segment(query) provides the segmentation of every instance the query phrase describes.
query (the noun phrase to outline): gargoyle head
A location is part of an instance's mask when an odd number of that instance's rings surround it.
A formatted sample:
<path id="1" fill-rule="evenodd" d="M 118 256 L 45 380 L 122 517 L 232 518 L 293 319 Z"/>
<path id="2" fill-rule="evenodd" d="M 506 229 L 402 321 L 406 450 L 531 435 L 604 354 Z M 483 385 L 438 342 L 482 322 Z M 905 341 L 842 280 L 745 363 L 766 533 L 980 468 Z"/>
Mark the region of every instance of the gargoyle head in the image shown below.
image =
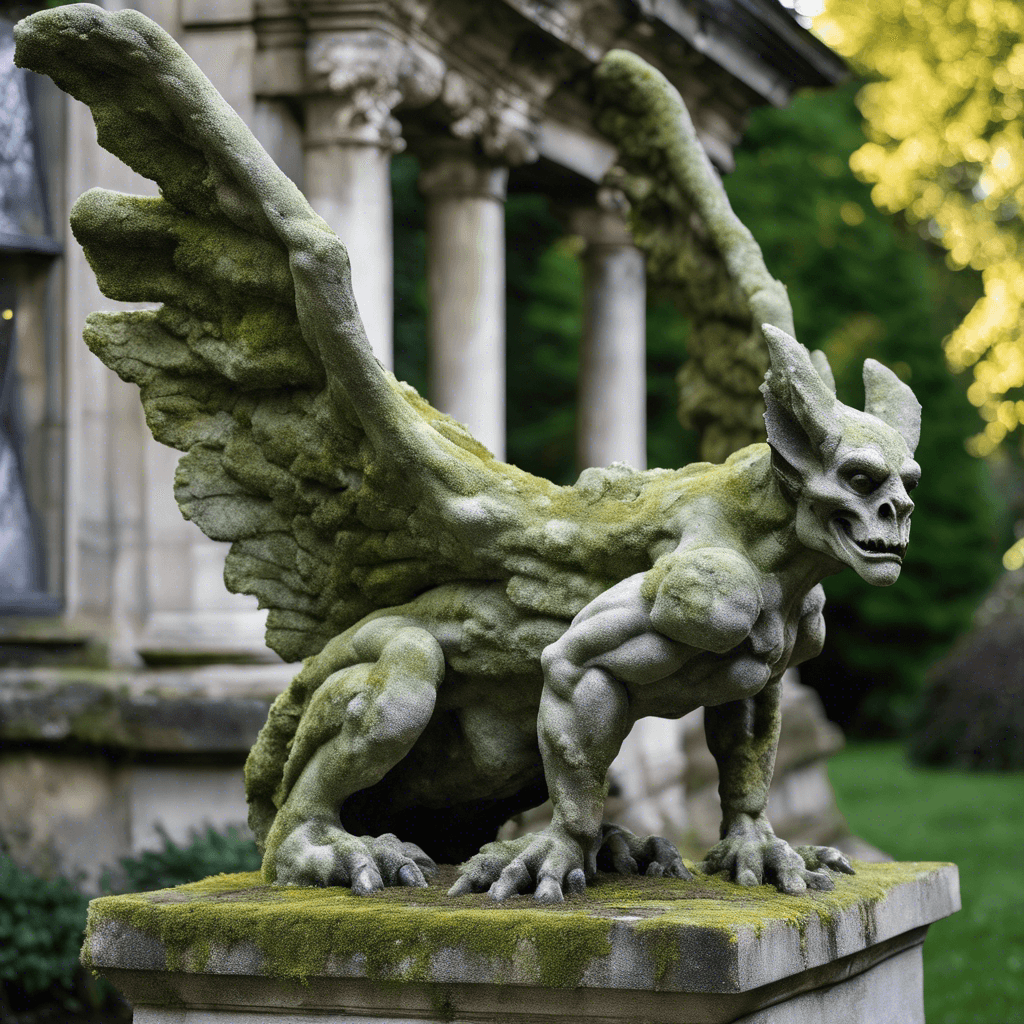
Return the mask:
<path id="1" fill-rule="evenodd" d="M 796 532 L 800 543 L 856 570 L 863 579 L 876 586 L 890 586 L 898 578 L 909 537 L 911 514 L 915 506 L 908 493 L 918 484 L 921 469 L 912 457 L 920 436 L 921 408 L 910 388 L 888 369 L 870 358 L 863 366 L 867 408 L 863 412 L 844 405 L 836 399 L 834 379 L 823 352 L 812 353 L 787 333 L 765 323 L 762 327 L 772 362 L 761 389 L 766 401 L 765 418 L 773 468 L 784 489 L 796 504 Z"/>

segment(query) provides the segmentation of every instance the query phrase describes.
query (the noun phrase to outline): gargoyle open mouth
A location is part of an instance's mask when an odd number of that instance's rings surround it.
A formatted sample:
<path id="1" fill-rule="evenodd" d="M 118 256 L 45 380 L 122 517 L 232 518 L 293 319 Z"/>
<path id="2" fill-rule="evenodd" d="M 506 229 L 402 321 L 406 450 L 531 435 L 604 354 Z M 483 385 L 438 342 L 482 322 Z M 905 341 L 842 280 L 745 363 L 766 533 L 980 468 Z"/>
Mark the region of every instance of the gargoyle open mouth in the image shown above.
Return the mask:
<path id="1" fill-rule="evenodd" d="M 849 521 L 841 517 L 836 517 L 835 521 L 841 529 L 842 533 L 865 555 L 872 556 L 894 557 L 902 561 L 906 551 L 906 544 L 893 544 L 881 538 L 869 538 L 861 539 L 855 536 Z"/>

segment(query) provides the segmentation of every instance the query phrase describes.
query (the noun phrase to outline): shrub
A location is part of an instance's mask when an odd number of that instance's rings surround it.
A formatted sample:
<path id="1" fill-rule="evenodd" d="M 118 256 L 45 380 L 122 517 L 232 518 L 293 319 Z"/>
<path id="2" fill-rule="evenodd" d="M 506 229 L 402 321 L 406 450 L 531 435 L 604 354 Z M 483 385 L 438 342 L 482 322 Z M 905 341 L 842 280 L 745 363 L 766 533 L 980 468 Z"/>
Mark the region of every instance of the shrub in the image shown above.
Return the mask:
<path id="1" fill-rule="evenodd" d="M 84 935 L 88 898 L 71 879 L 40 879 L 0 851 L 0 1021 L 29 1024 L 68 1024 L 72 1021 L 113 1023 L 131 1021 L 131 1011 L 108 984 L 91 976 L 79 964 L 79 951 Z M 122 859 L 116 868 L 104 871 L 100 885 L 106 893 L 165 888 L 201 879 L 212 874 L 257 870 L 261 861 L 254 842 L 231 828 L 221 833 L 209 828 L 180 847 L 162 832 L 163 848 Z"/>
<path id="2" fill-rule="evenodd" d="M 976 769 L 1012 770 L 1024 768 L 1024 615 L 1011 614 L 1000 617 L 972 631 L 931 671 L 918 722 L 911 743 L 911 757 L 920 763 L 953 765 Z"/>
<path id="3" fill-rule="evenodd" d="M 203 832 L 195 833 L 187 845 L 179 846 L 158 826 L 163 844 L 160 850 L 148 851 L 120 860 L 118 868 L 105 872 L 101 879 L 101 886 L 105 892 L 133 892 L 165 888 L 199 880 L 214 874 L 259 870 L 261 858 L 253 840 L 243 836 L 232 826 L 221 832 L 209 827 Z"/>
<path id="4" fill-rule="evenodd" d="M 76 990 L 76 974 L 81 937 L 85 926 L 87 899 L 67 878 L 45 879 L 37 877 L 19 866 L 6 853 L 0 853 L 0 986 L 7 1001 L 13 1004 L 47 990 L 67 1009 L 79 1009 L 80 1003 Z"/>

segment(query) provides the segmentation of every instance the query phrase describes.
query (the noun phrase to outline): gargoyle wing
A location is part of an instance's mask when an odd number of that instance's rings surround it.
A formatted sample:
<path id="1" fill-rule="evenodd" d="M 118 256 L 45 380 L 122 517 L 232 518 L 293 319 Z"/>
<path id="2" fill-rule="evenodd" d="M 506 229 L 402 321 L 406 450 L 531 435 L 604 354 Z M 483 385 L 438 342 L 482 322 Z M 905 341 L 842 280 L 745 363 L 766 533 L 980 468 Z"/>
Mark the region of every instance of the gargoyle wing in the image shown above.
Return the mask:
<path id="1" fill-rule="evenodd" d="M 619 147 L 619 182 L 631 201 L 631 226 L 636 242 L 646 252 L 651 287 L 668 295 L 691 322 L 687 359 L 680 374 L 680 419 L 701 433 L 701 456 L 717 462 L 741 446 L 764 439 L 763 408 L 758 391 L 768 366 L 768 355 L 759 328 L 764 322 L 794 334 L 792 313 L 786 290 L 767 270 L 758 244 L 732 210 L 723 187 L 702 146 L 680 95 L 664 77 L 631 52 L 611 51 L 596 72 L 597 126 Z"/>
<path id="2" fill-rule="evenodd" d="M 525 613 L 569 618 L 605 587 L 650 565 L 650 546 L 659 536 L 673 473 L 591 470 L 572 488 L 559 487 L 494 459 L 467 431 L 379 366 L 368 346 L 351 291 L 345 250 L 186 54 L 153 22 L 131 9 L 113 14 L 85 3 L 38 12 L 16 28 L 18 64 L 44 74 L 91 107 L 101 145 L 160 186 L 161 198 L 142 198 L 93 189 L 77 202 L 71 220 L 105 294 L 114 299 L 163 303 L 155 310 L 92 314 L 87 321 L 86 343 L 118 375 L 139 385 L 149 426 L 157 439 L 186 453 L 179 463 L 175 492 L 183 513 L 213 539 L 232 542 L 225 575 L 230 590 L 254 594 L 269 610 L 267 643 L 287 660 L 304 657 L 375 608 L 401 604 L 432 586 L 455 580 L 502 581 L 513 604 Z M 317 252 L 331 253 L 329 272 L 316 267 Z"/>

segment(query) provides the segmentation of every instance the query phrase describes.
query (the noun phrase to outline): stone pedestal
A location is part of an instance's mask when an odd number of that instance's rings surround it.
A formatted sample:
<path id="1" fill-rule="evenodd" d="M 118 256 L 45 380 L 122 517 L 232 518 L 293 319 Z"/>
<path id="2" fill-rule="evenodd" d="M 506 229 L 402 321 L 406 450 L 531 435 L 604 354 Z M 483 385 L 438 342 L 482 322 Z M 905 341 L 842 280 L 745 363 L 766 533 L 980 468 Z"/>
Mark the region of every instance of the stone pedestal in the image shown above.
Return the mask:
<path id="1" fill-rule="evenodd" d="M 835 891 L 787 898 L 766 887 L 744 889 L 714 877 L 699 876 L 693 881 L 599 876 L 584 895 L 550 908 L 523 897 L 497 905 L 485 894 L 450 899 L 443 894 L 455 871 L 442 868 L 442 878 L 427 890 L 392 890 L 357 898 L 345 889 L 264 887 L 257 874 L 220 876 L 176 889 L 93 900 L 82 960 L 110 979 L 133 1002 L 136 1024 L 175 1024 L 324 1021 L 457 1022 L 658 1022 L 792 1024 L 825 1020 L 847 1024 L 923 1024 L 921 948 L 928 925 L 960 908 L 956 866 L 932 864 L 859 864 L 856 877 L 838 877 Z"/>

